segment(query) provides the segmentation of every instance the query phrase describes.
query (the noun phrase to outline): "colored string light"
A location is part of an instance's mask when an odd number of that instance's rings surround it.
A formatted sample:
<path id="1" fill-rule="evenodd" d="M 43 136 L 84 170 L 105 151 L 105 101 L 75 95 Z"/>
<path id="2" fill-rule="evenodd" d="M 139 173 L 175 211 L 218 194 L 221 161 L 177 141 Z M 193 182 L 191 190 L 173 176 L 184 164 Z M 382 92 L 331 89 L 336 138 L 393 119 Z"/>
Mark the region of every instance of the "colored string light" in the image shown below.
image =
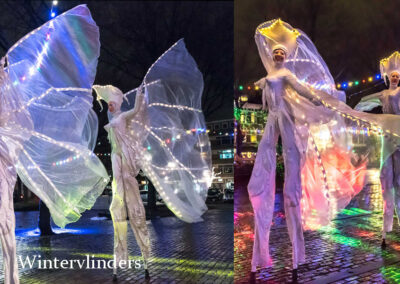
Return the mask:
<path id="1" fill-rule="evenodd" d="M 364 84 L 368 82 L 372 82 L 377 81 L 382 79 L 382 76 L 379 74 L 377 74 L 373 76 L 369 76 L 368 78 L 360 80 L 352 81 L 347 81 L 340 83 L 336 83 L 336 88 L 339 89 L 347 89 L 351 87 L 358 86 L 360 85 L 360 81 L 363 85 Z M 246 88 L 248 90 L 259 90 L 261 89 L 257 86 L 248 85 Z M 243 85 L 239 85 L 238 90 L 243 91 L 244 89 Z"/>

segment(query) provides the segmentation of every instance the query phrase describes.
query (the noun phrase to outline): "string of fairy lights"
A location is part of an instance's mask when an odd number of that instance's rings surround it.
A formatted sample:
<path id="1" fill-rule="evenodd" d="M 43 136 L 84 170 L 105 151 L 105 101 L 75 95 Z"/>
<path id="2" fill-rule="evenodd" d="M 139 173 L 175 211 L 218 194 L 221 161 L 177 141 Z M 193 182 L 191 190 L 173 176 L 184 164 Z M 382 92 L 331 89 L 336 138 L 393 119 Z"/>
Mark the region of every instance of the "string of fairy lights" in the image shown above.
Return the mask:
<path id="1" fill-rule="evenodd" d="M 376 75 L 365 77 L 361 79 L 355 80 L 351 80 L 341 82 L 337 82 L 335 85 L 338 90 L 344 90 L 355 87 L 359 86 L 366 85 L 373 83 L 380 82 L 384 79 L 382 77 L 380 74 L 376 74 Z M 241 84 L 237 86 L 237 90 L 242 91 L 249 90 L 247 91 L 256 90 L 260 90 L 259 86 L 255 86 L 250 84 Z"/>

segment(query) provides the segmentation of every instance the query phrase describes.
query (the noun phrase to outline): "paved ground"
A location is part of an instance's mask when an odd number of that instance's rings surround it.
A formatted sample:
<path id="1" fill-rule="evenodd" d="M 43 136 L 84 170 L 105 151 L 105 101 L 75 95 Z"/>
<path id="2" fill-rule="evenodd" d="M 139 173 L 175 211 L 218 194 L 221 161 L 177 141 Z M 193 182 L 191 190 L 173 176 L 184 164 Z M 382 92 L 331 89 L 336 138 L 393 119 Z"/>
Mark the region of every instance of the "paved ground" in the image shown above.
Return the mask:
<path id="1" fill-rule="evenodd" d="M 233 283 L 233 217 L 233 204 L 210 205 L 211 209 L 204 216 L 205 222 L 194 224 L 187 224 L 173 217 L 159 218 L 148 222 L 152 245 L 152 258 L 149 268 L 151 280 L 147 282 L 144 279 L 144 269 L 133 269 L 120 271 L 118 283 L 229 283 Z M 58 235 L 47 237 L 39 237 L 35 229 L 38 212 L 33 211 L 16 213 L 17 221 L 17 243 L 18 253 L 23 259 L 27 256 L 41 255 L 41 259 L 85 259 L 87 255 L 96 260 L 107 260 L 112 259 L 113 247 L 113 235 L 112 222 L 103 218 L 97 218 L 97 212 L 92 210 L 84 215 L 78 222 L 69 226 L 65 231 L 57 230 Z M 76 284 L 85 283 L 112 283 L 112 269 L 95 269 L 58 269 L 46 270 L 26 267 L 20 269 L 20 279 L 22 284 L 45 283 L 72 283 Z M 139 249 L 130 230 L 128 236 L 128 245 L 131 258 L 138 259 Z M 0 281 L 4 280 L 1 272 Z"/>
<path id="2" fill-rule="evenodd" d="M 383 252 L 380 247 L 380 232 L 382 224 L 382 214 L 376 211 L 356 208 L 364 201 L 370 201 L 369 197 L 356 200 L 334 221 L 332 226 L 324 228 L 318 231 L 305 231 L 307 262 L 299 267 L 299 283 L 400 283 L 400 229 L 395 219 L 394 231 L 387 236 L 388 246 Z M 235 238 L 234 242 L 235 258 L 235 283 L 247 283 L 249 278 L 251 256 L 254 236 L 253 231 L 253 213 L 245 190 L 248 177 L 241 176 L 235 178 Z M 291 283 L 291 247 L 285 221 L 285 217 L 282 205 L 282 196 L 278 193 L 275 205 L 275 214 L 270 241 L 271 253 L 274 263 L 273 267 L 260 270 L 256 275 L 256 283 Z"/>

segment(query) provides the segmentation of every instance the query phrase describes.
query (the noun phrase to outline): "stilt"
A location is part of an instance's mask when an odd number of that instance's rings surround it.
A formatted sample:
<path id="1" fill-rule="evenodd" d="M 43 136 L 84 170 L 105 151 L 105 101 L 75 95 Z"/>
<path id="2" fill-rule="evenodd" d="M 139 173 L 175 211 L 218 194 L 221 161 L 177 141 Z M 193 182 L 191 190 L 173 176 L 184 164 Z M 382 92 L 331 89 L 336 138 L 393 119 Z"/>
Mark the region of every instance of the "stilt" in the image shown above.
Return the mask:
<path id="1" fill-rule="evenodd" d="M 249 283 L 251 284 L 255 284 L 256 282 L 256 272 L 251 272 L 250 277 Z"/>
<path id="2" fill-rule="evenodd" d="M 113 269 L 113 282 L 116 282 L 117 280 L 117 269 L 116 265 Z"/>
<path id="3" fill-rule="evenodd" d="M 298 276 L 298 272 L 297 268 L 294 268 L 292 271 L 292 281 L 293 283 L 297 283 Z"/>
<path id="4" fill-rule="evenodd" d="M 386 242 L 384 238 L 382 240 L 381 247 L 382 249 L 386 249 Z"/>

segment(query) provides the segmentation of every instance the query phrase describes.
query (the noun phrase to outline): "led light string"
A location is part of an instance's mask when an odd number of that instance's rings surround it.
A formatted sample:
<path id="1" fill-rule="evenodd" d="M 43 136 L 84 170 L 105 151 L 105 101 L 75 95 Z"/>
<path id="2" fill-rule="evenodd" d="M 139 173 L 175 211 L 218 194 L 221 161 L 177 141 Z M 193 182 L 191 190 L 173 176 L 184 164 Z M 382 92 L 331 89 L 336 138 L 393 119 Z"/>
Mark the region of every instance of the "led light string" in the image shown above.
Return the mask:
<path id="1" fill-rule="evenodd" d="M 20 147 L 23 152 L 31 163 L 33 164 L 35 168 L 39 173 L 49 184 L 58 195 L 62 198 L 65 203 L 69 205 L 77 212 L 79 212 L 79 210 L 75 207 L 71 203 L 67 201 L 50 179 L 44 173 L 41 169 L 30 156 L 20 143 L 16 141 L 16 142 Z M 22 167 L 23 170 L 28 178 L 32 183 L 34 185 L 38 188 L 35 182 L 32 180 L 24 167 Z"/>
<path id="2" fill-rule="evenodd" d="M 75 91 L 86 92 L 91 94 L 91 89 L 83 88 L 71 87 L 61 88 L 57 88 L 51 87 L 48 89 L 40 95 L 36 97 L 34 97 L 28 100 L 28 102 L 21 107 L 21 108 L 13 110 L 5 114 L 8 115 L 15 112 L 21 112 L 31 105 L 34 102 L 38 100 L 40 100 L 47 96 L 50 92 L 54 90 L 62 92 L 67 91 Z M 37 105 L 45 106 L 47 105 L 39 104 Z M 54 108 L 61 108 L 59 107 L 51 107 Z"/>
<path id="3" fill-rule="evenodd" d="M 153 81 L 149 83 L 144 84 L 143 87 L 147 87 L 155 84 L 160 82 L 162 80 L 156 80 L 154 81 Z M 123 95 L 124 97 L 124 98 L 128 96 L 130 94 L 138 90 L 140 88 L 138 87 L 134 89 L 129 91 Z M 112 85 L 108 85 L 106 86 L 110 86 Z M 102 87 L 104 86 L 99 86 Z"/>
<path id="4" fill-rule="evenodd" d="M 55 19 L 52 19 L 45 24 L 32 31 L 23 37 L 18 41 L 8 50 L 7 55 L 13 51 L 16 48 L 29 37 L 34 34 L 41 30 L 41 29 L 48 28 L 48 25 L 52 27 L 54 27 L 54 23 Z M 67 11 L 57 16 L 60 17 L 61 17 L 65 15 L 68 11 Z"/>
<path id="5" fill-rule="evenodd" d="M 170 108 L 175 108 L 181 110 L 186 110 L 193 111 L 197 112 L 202 113 L 202 110 L 186 106 L 182 105 L 172 105 L 161 103 L 152 103 L 147 106 L 149 107 L 158 106 Z"/>
<path id="6" fill-rule="evenodd" d="M 351 119 L 353 121 L 357 121 L 358 125 L 360 125 L 360 121 L 366 124 L 367 125 L 371 125 L 371 127 L 371 128 L 367 127 L 366 128 L 370 129 L 371 132 L 376 132 L 379 136 L 384 131 L 377 125 L 371 122 L 367 121 L 363 119 L 357 118 L 353 116 L 346 113 L 344 113 L 337 108 L 328 104 L 328 103 L 321 98 L 321 96 L 315 94 L 312 89 L 312 92 L 314 96 L 326 107 L 340 114 L 342 117 Z M 394 133 L 389 130 L 386 130 L 385 132 L 394 136 L 399 137 L 400 137 L 398 134 Z M 297 103 L 300 103 L 300 100 L 296 100 Z M 377 129 L 372 128 L 374 127 Z"/>
<path id="7" fill-rule="evenodd" d="M 315 151 L 317 155 L 317 158 L 320 169 L 323 175 L 324 187 L 324 194 L 326 198 L 328 203 L 328 207 L 332 213 L 332 211 L 330 207 L 330 198 L 328 182 L 325 168 L 322 161 L 321 155 L 315 142 L 313 135 L 309 132 L 311 140 L 311 142 Z M 305 216 L 304 214 L 303 216 Z"/>
<path id="8" fill-rule="evenodd" d="M 308 62 L 316 65 L 320 70 L 324 77 L 325 81 L 329 82 L 332 79 L 329 79 L 323 67 L 320 63 L 321 62 L 309 59 L 293 58 L 295 59 L 289 59 L 286 61 L 291 62 Z M 324 84 L 321 86 L 327 86 L 325 89 L 331 90 L 334 89 L 335 84 L 331 85 L 328 85 Z M 302 80 L 302 82 L 305 82 L 305 80 Z M 317 85 L 316 83 L 315 85 Z"/>
<path id="9" fill-rule="evenodd" d="M 160 56 L 150 67 L 146 73 L 144 77 L 144 80 L 143 80 L 145 84 L 147 84 L 146 82 L 147 76 L 150 72 L 151 70 L 154 66 L 156 64 L 161 60 L 163 56 L 167 53 L 178 44 L 179 41 L 175 43 Z"/>
<path id="10" fill-rule="evenodd" d="M 173 211 L 175 215 L 181 218 L 182 218 L 182 215 L 180 211 L 172 205 L 172 204 L 169 200 L 169 198 L 164 191 L 164 190 L 159 181 L 159 180 L 154 172 L 149 167 L 147 162 L 143 163 L 143 168 L 145 172 L 146 175 L 151 179 L 152 183 L 156 186 L 157 190 L 160 194 L 162 198 L 167 204 L 169 208 Z"/>
<path id="11" fill-rule="evenodd" d="M 371 76 L 366 79 L 350 81 L 346 81 L 342 83 L 337 83 L 334 85 L 337 89 L 341 90 L 345 90 L 349 88 L 359 86 L 361 82 L 363 84 L 374 82 L 376 82 L 373 86 L 368 89 L 370 89 L 384 83 L 382 78 L 380 74 L 376 74 L 378 75 Z M 256 90 L 260 90 L 261 89 L 257 86 L 251 87 L 253 86 L 249 85 L 245 88 L 248 90 L 252 90 L 252 89 Z M 244 90 L 244 85 L 240 84 L 238 87 L 239 92 L 240 91 Z M 360 93 L 365 91 L 367 90 L 362 90 L 362 91 L 349 95 L 350 97 L 352 96 Z M 289 59 L 286 61 L 293 61 L 296 59 Z"/>
<path id="12" fill-rule="evenodd" d="M 159 141 L 160 145 L 168 151 L 175 162 L 177 162 L 182 168 L 187 169 L 188 173 L 194 178 L 192 179 L 196 179 L 196 177 L 192 174 L 190 170 L 188 169 L 178 160 L 176 158 L 168 147 L 166 147 L 166 143 L 146 125 L 145 125 L 141 122 L 133 119 L 131 120 L 139 124 L 146 129 L 149 133 L 153 135 L 154 138 Z"/>
<path id="13" fill-rule="evenodd" d="M 60 142 L 57 141 L 52 138 L 45 135 L 41 133 L 37 132 L 33 130 L 30 130 L 21 126 L 20 127 L 21 129 L 28 132 L 33 136 L 40 138 L 45 141 L 50 142 L 63 148 L 74 152 L 77 154 L 78 154 L 78 158 L 85 155 L 89 156 L 94 155 L 90 150 L 87 150 L 86 153 L 72 146 L 66 145 L 64 143 Z"/>
<path id="14" fill-rule="evenodd" d="M 135 120 L 132 121 L 134 121 L 141 125 L 143 127 L 158 140 L 161 146 L 168 151 L 172 158 L 176 163 L 182 167 L 182 169 L 186 171 L 190 174 L 194 181 L 198 180 L 197 179 L 197 178 L 191 171 L 191 170 L 184 165 L 177 159 L 176 158 L 168 147 L 166 147 L 166 143 L 156 134 L 150 129 L 147 126 L 140 122 Z"/>

